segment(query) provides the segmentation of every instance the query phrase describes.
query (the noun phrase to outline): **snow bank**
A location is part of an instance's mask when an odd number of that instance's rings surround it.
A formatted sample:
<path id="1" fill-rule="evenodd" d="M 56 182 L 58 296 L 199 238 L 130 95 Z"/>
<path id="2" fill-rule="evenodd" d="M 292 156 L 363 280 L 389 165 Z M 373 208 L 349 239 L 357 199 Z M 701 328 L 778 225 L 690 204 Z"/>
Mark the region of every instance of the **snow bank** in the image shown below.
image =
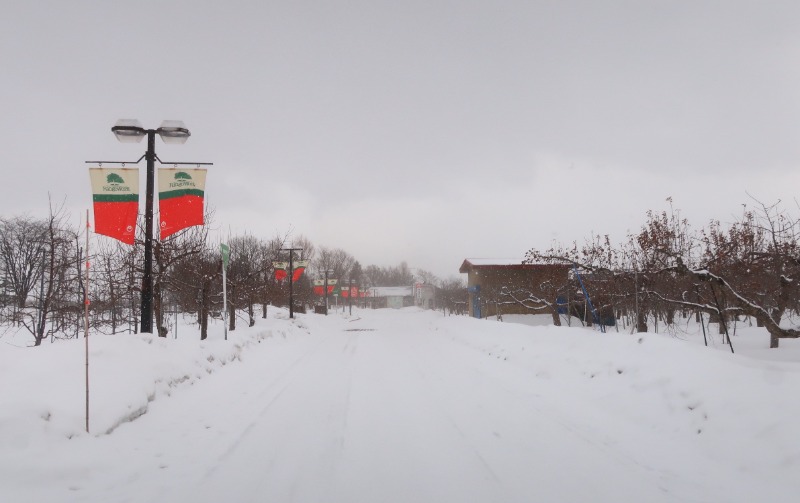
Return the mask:
<path id="1" fill-rule="evenodd" d="M 298 315 L 293 321 L 277 308 L 251 328 L 241 327 L 222 340 L 222 325 L 214 325 L 209 340 L 200 342 L 196 329 L 181 326 L 180 339 L 161 339 L 146 335 L 90 336 L 91 434 L 84 432 L 84 341 L 63 341 L 30 349 L 0 343 L 0 500 L 54 501 L 54 495 L 83 494 L 83 501 L 107 501 L 106 496 L 121 491 L 129 501 L 155 501 L 128 496 L 127 490 L 146 495 L 182 494 L 172 472 L 191 482 L 244 448 L 252 431 L 269 437 L 275 481 L 288 485 L 269 489 L 290 495 L 297 479 L 338 490 L 343 502 L 362 489 L 380 497 L 392 483 L 413 495 L 417 490 L 450 494 L 509 494 L 509 501 L 529 501 L 533 493 L 556 502 L 564 484 L 546 479 L 554 468 L 608 466 L 607 473 L 581 475 L 586 486 L 571 493 L 580 495 L 594 487 L 602 493 L 596 501 L 614 501 L 620 491 L 602 477 L 624 480 L 625 471 L 647 475 L 628 489 L 664 487 L 664 501 L 700 500 L 727 501 L 790 501 L 800 487 L 794 476 L 800 464 L 800 450 L 794 418 L 800 416 L 800 346 L 789 340 L 783 349 L 763 351 L 762 331 L 742 325 L 733 341 L 740 351 L 733 355 L 714 334 L 711 347 L 703 347 L 696 331 L 636 334 L 471 319 L 409 308 L 320 315 Z M 479 480 L 465 481 L 461 491 L 449 491 L 445 474 L 457 478 L 464 468 L 485 463 L 496 476 L 497 492 Z M 243 467 L 265 456 L 258 443 L 239 465 L 218 468 L 241 476 L 237 492 L 257 500 Z M 408 474 L 418 473 L 412 462 L 430 464 L 429 488 L 405 487 L 393 466 Z M 478 452 L 479 464 L 449 460 L 447 452 L 470 452 Z M 129 449 L 125 467 L 107 467 L 118 449 Z M 189 431 L 202 440 L 187 445 L 175 432 Z M 440 466 L 418 449 L 425 449 L 451 463 Z M 561 452 L 561 436 L 564 432 L 574 452 Z M 296 474 L 286 458 L 310 471 Z M 242 401 L 255 400 L 253 409 L 237 409 Z M 385 478 L 371 485 L 364 480 L 378 474 Z M 398 437 L 382 437 L 393 424 Z M 203 401 L 210 395 L 218 397 L 215 407 Z M 544 438 L 531 424 L 549 428 Z M 160 439 L 161 430 L 173 432 L 169 439 Z M 374 452 L 376 443 L 390 450 Z M 228 491 L 224 476 L 219 491 Z M 538 470 L 535 488 L 531 470 Z M 395 425 L 399 415 L 408 423 Z M 528 417 L 524 425 L 513 417 Z"/>
<path id="2" fill-rule="evenodd" d="M 229 332 L 228 341 L 223 340 L 222 325 L 216 326 L 212 337 L 201 342 L 196 327 L 181 327 L 181 339 L 154 337 L 148 334 L 91 335 L 89 339 L 90 411 L 90 432 L 94 435 L 108 434 L 121 424 L 133 420 L 147 412 L 148 404 L 157 398 L 169 396 L 175 387 L 193 385 L 207 375 L 234 361 L 241 360 L 248 347 L 269 340 L 274 344 L 285 343 L 307 332 L 300 324 L 287 322 L 285 314 L 275 308 L 278 317 L 260 321 L 261 325 Z M 0 344 L 0 399 L 0 445 L 23 450 L 32 443 L 85 434 L 86 371 L 85 340 L 48 342 L 37 348 Z"/>

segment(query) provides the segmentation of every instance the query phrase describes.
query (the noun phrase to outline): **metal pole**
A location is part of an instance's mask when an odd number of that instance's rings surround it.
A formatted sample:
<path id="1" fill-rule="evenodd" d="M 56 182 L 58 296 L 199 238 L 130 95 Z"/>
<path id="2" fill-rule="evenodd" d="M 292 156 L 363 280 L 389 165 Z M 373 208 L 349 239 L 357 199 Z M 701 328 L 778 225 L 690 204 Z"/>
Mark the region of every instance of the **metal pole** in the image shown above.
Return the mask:
<path id="1" fill-rule="evenodd" d="M 290 318 L 293 318 L 293 272 L 294 274 L 293 265 L 293 250 L 290 250 L 289 263 L 289 273 L 288 277 L 289 285 L 289 312 Z"/>
<path id="2" fill-rule="evenodd" d="M 294 272 L 293 261 L 293 255 L 294 251 L 302 251 L 302 248 L 295 248 L 292 247 L 288 248 L 282 248 L 281 251 L 289 251 L 289 269 L 288 273 L 289 289 L 289 310 L 290 318 L 293 318 L 294 311 L 293 310 L 293 276 Z"/>
<path id="3" fill-rule="evenodd" d="M 328 272 L 329 272 L 326 268 L 325 272 L 324 281 L 324 285 L 325 307 L 325 313 L 327 316 L 328 312 Z"/>
<path id="4" fill-rule="evenodd" d="M 228 341 L 227 340 L 228 336 L 228 320 L 227 287 L 226 268 L 224 263 L 222 269 L 223 293 L 223 314 L 224 336 L 224 340 Z"/>
<path id="5" fill-rule="evenodd" d="M 605 333 L 605 326 L 602 324 L 598 314 L 593 305 L 587 290 L 578 271 L 575 263 L 573 261 L 573 269 L 577 278 L 578 279 L 586 300 L 586 307 L 585 312 L 588 308 L 592 314 L 592 318 L 595 324 L 599 325 L 601 332 Z M 588 318 L 585 314 L 584 318 Z"/>
<path id="6" fill-rule="evenodd" d="M 144 257 L 144 271 L 142 281 L 140 328 L 140 333 L 153 333 L 152 324 L 153 290 L 152 275 L 153 221 L 155 154 L 155 140 L 156 130 L 147 129 L 148 145 L 146 156 L 147 166 L 146 181 L 145 226 Z"/>
<path id="7" fill-rule="evenodd" d="M 89 307 L 90 303 L 89 298 L 89 282 L 90 278 L 89 271 L 90 265 L 89 256 L 89 212 L 87 209 L 86 216 L 86 260 L 85 277 L 84 300 L 84 328 L 85 350 L 85 424 L 86 432 L 89 433 L 89 418 L 90 416 L 89 401 L 90 396 L 89 391 Z"/>
<path id="8" fill-rule="evenodd" d="M 42 263 L 40 280 L 39 305 L 37 320 L 40 323 L 35 328 L 36 333 L 44 336 L 44 326 L 45 321 L 44 306 L 44 279 L 46 267 L 45 251 L 44 244 L 42 244 L 41 253 L 41 265 Z"/>

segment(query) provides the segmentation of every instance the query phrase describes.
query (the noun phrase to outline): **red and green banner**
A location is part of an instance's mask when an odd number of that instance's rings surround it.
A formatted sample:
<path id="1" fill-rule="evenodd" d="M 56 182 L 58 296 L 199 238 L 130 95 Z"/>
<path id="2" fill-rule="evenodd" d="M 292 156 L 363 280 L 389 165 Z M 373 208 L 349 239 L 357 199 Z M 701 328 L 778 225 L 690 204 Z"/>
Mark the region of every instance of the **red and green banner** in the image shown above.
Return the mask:
<path id="1" fill-rule="evenodd" d="M 341 296 L 344 298 L 358 298 L 359 296 L 359 290 L 357 286 L 351 286 L 348 290 L 347 286 L 343 286 L 341 290 Z"/>
<path id="2" fill-rule="evenodd" d="M 273 266 L 275 273 L 275 278 L 277 281 L 281 281 L 286 278 L 288 274 L 287 271 L 289 267 L 289 262 L 273 262 Z"/>
<path id="3" fill-rule="evenodd" d="M 314 279 L 314 294 L 320 296 L 325 295 L 325 279 Z M 330 295 L 335 293 L 338 294 L 336 288 L 338 280 L 329 278 L 327 281 L 327 294 Z"/>
<path id="4" fill-rule="evenodd" d="M 289 272 L 290 262 L 273 262 L 273 267 L 275 271 L 275 280 L 281 281 L 289 276 Z M 294 261 L 292 265 L 293 269 L 291 276 L 292 283 L 298 282 L 309 262 L 308 260 L 300 260 L 298 261 Z"/>
<path id="5" fill-rule="evenodd" d="M 206 169 L 163 168 L 158 170 L 160 236 L 161 240 L 185 228 L 197 225 L 204 225 L 204 193 L 206 174 Z"/>
<path id="6" fill-rule="evenodd" d="M 308 260 L 300 260 L 293 263 L 292 281 L 293 283 L 298 281 L 302 275 L 309 262 Z"/>
<path id="7" fill-rule="evenodd" d="M 93 197 L 93 203 L 95 226 L 96 233 L 108 236 L 127 244 L 134 244 L 136 225 L 138 212 L 139 188 L 139 170 L 135 168 L 89 168 Z"/>

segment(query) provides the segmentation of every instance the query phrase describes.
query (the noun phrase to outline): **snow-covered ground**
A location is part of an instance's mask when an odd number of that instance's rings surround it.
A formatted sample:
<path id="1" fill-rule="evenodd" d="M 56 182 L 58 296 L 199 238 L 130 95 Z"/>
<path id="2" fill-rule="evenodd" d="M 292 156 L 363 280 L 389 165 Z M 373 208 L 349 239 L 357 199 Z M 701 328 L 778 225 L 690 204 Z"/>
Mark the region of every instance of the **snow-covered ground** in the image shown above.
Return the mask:
<path id="1" fill-rule="evenodd" d="M 353 314 L 301 315 L 290 321 L 285 311 L 271 309 L 271 318 L 229 333 L 229 341 L 222 340 L 222 325 L 215 324 L 209 341 L 200 342 L 196 330 L 181 325 L 178 339 L 130 335 L 90 336 L 90 434 L 85 433 L 84 341 L 62 341 L 36 348 L 19 348 L 20 338 L 0 338 L 0 501 L 7 502 L 476 502 L 795 502 L 800 492 L 800 433 L 800 344 L 781 340 L 782 349 L 768 351 L 766 332 L 747 326 L 737 327 L 733 355 L 715 333 L 708 348 L 695 328 L 644 334 L 552 326 L 506 317 L 504 323 L 416 310 L 353 310 Z"/>

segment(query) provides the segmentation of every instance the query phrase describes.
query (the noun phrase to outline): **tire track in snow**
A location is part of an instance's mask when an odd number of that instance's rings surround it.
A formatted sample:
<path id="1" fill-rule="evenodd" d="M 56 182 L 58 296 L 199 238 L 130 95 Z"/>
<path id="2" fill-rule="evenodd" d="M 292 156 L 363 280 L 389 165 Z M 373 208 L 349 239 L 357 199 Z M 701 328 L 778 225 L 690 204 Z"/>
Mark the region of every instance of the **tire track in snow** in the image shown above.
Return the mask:
<path id="1" fill-rule="evenodd" d="M 347 448 L 346 464 L 341 471 L 340 491 L 332 501 L 463 501 L 504 502 L 509 500 L 493 468 L 469 440 L 454 418 L 442 410 L 438 396 L 430 394 L 427 368 L 419 364 L 413 353 L 418 338 L 400 324 L 395 323 L 391 326 L 379 326 L 375 331 L 363 336 L 353 392 L 354 396 L 352 433 L 354 440 Z M 482 480 L 478 492 L 466 489 L 463 480 Z M 367 471 L 372 481 L 364 481 L 358 475 Z"/>
<path id="2" fill-rule="evenodd" d="M 410 349 L 409 354 L 413 360 L 416 371 L 420 377 L 427 385 L 422 389 L 427 397 L 427 401 L 432 410 L 436 411 L 446 421 L 461 440 L 466 449 L 471 452 L 484 468 L 490 479 L 494 482 L 495 488 L 498 492 L 503 493 L 502 481 L 492 466 L 487 460 L 475 442 L 473 438 L 466 434 L 453 413 L 444 406 L 446 401 L 441 393 L 434 393 L 434 381 L 428 377 L 429 373 L 424 369 L 437 369 L 436 365 L 425 358 L 423 349 L 430 349 L 430 344 L 424 348 L 419 344 L 408 345 Z M 438 356 L 443 356 L 440 351 Z M 432 334 L 426 334 L 429 338 Z"/>
<path id="3" fill-rule="evenodd" d="M 269 411 L 286 391 L 289 388 L 293 374 L 297 373 L 302 363 L 312 355 L 317 353 L 322 342 L 320 339 L 314 347 L 309 351 L 302 354 L 294 360 L 264 388 L 258 393 L 257 397 L 260 401 L 266 397 L 268 397 L 264 406 L 255 413 L 252 418 L 237 435 L 224 451 L 217 456 L 217 463 L 206 472 L 204 478 L 212 476 L 221 463 L 235 452 L 257 425 L 259 419 L 269 412 Z M 276 387 L 280 388 L 275 392 Z"/>
<path id="4" fill-rule="evenodd" d="M 546 454 L 549 442 L 537 439 L 536 430 L 551 431 L 550 435 L 563 436 L 556 433 L 553 427 L 566 432 L 579 449 L 582 444 L 598 453 L 600 459 L 609 459 L 611 465 L 626 466 L 625 473 L 637 474 L 637 480 L 646 480 L 651 487 L 668 494 L 668 490 L 677 475 L 668 467 L 657 467 L 646 460 L 653 454 L 639 444 L 634 450 L 624 447 L 631 442 L 622 443 L 602 427 L 602 421 L 595 422 L 577 412 L 586 410 L 585 405 L 574 402 L 581 394 L 572 395 L 562 385 L 548 391 L 549 381 L 535 378 L 530 369 L 518 367 L 503 359 L 487 357 L 481 350 L 452 337 L 445 342 L 444 334 L 437 335 L 432 333 L 425 351 L 418 347 L 417 355 L 420 359 L 429 361 L 448 361 L 444 350 L 451 351 L 459 347 L 472 355 L 465 354 L 457 360 L 461 363 L 471 363 L 462 370 L 480 375 L 480 380 L 491 383 L 493 398 L 501 394 L 507 394 L 509 398 L 499 399 L 499 403 L 516 403 L 515 409 L 520 416 L 527 417 L 531 425 L 538 425 L 529 433 L 531 445 Z M 570 476 L 578 480 L 582 478 L 581 473 L 566 465 L 567 472 L 577 471 Z M 437 383 L 441 389 L 446 379 L 441 374 Z M 442 400 L 447 400 L 447 393 L 438 390 Z M 562 394 L 561 399 L 552 393 L 556 388 Z M 487 371 L 481 372 L 476 366 L 483 366 Z M 598 501 L 605 501 L 602 495 L 597 494 Z M 614 427 L 610 432 L 618 432 L 620 428 Z M 701 486 L 700 481 L 694 481 L 694 486 Z M 436 352 L 435 360 L 429 352 Z M 565 391 L 569 399 L 563 399 Z"/>
<path id="5" fill-rule="evenodd" d="M 190 495 L 196 501 L 215 501 L 215 496 L 237 501 L 324 501 L 321 495 L 328 492 L 346 445 L 347 422 L 351 376 L 346 372 L 358 345 L 358 335 L 321 338 L 265 389 L 257 396 L 270 398 L 237 433 L 234 439 L 198 481 L 198 489 Z M 233 497 L 227 492 L 231 479 L 238 480 L 240 494 Z M 187 495 L 182 494 L 175 500 L 184 500 Z M 324 417 L 324 427 L 316 427 Z"/>

